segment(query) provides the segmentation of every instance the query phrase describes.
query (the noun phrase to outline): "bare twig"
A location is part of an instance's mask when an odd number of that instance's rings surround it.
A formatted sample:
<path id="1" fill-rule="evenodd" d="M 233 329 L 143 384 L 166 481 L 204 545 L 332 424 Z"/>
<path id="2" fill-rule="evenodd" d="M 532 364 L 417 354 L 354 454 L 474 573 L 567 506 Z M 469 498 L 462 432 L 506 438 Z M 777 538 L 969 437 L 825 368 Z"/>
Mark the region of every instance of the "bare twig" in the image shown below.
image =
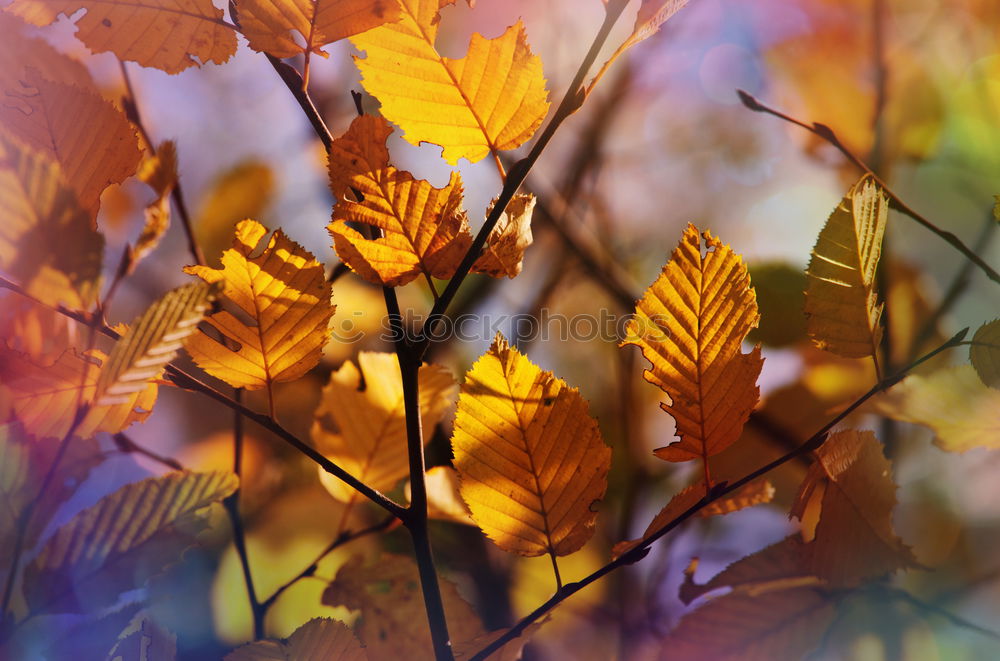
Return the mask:
<path id="1" fill-rule="evenodd" d="M 511 640 L 520 636 L 525 629 L 570 596 L 615 570 L 621 567 L 640 561 L 647 555 L 652 544 L 695 515 L 706 506 L 736 491 L 745 485 L 796 458 L 818 449 L 825 441 L 833 428 L 872 397 L 902 380 L 911 370 L 940 353 L 960 344 L 969 330 L 964 329 L 946 342 L 918 359 L 895 374 L 885 378 L 856 400 L 801 445 L 775 460 L 732 483 L 718 483 L 697 503 L 642 540 L 639 544 L 579 581 L 565 585 L 550 598 L 489 645 L 475 654 L 469 661 L 482 661 Z"/>
<path id="2" fill-rule="evenodd" d="M 975 632 L 992 639 L 1000 641 L 1000 632 L 988 628 L 973 622 L 936 604 L 922 600 L 905 590 L 888 586 L 879 586 L 878 589 L 888 597 L 903 601 L 913 606 L 924 613 L 938 616 L 948 621 L 955 626 Z"/>
<path id="3" fill-rule="evenodd" d="M 826 141 L 839 151 L 860 170 L 871 175 L 889 198 L 891 207 L 914 220 L 953 247 L 995 282 L 1000 283 L 1000 274 L 979 257 L 974 251 L 969 248 L 954 234 L 938 227 L 909 206 L 894 192 L 861 160 L 842 143 L 831 128 L 816 121 L 811 125 L 763 104 L 750 94 L 742 90 L 736 90 L 744 106 L 753 111 L 772 115 L 804 129 Z"/>
<path id="4" fill-rule="evenodd" d="M 123 432 L 113 434 L 112 439 L 119 451 L 126 454 L 137 454 L 148 458 L 170 469 L 180 471 L 186 470 L 184 466 L 177 460 L 171 457 L 166 457 L 144 447 L 139 445 Z"/>

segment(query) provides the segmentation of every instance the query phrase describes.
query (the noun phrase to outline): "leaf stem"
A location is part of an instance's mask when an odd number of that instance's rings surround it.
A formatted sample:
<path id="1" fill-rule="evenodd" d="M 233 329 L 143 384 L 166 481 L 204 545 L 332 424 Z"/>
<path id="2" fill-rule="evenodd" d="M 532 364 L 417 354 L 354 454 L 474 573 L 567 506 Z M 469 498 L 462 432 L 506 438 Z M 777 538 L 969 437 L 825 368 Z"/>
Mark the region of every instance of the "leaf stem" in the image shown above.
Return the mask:
<path id="1" fill-rule="evenodd" d="M 579 581 L 565 585 L 551 597 L 498 638 L 471 657 L 469 661 L 482 661 L 510 641 L 520 636 L 526 628 L 546 614 L 567 598 L 615 570 L 642 560 L 647 555 L 652 544 L 695 515 L 708 505 L 736 491 L 745 485 L 794 459 L 817 449 L 824 443 L 833 428 L 872 397 L 902 380 L 910 371 L 940 353 L 960 344 L 969 330 L 967 327 L 936 348 L 894 374 L 885 378 L 853 402 L 806 441 L 786 454 L 732 483 L 723 482 L 714 486 L 706 496 L 653 533 L 645 538 L 636 546 Z"/>
<path id="2" fill-rule="evenodd" d="M 831 128 L 818 122 L 808 124 L 762 103 L 744 90 L 737 90 L 737 94 L 744 106 L 753 111 L 768 114 L 800 127 L 821 138 L 833 146 L 860 170 L 871 175 L 889 198 L 891 207 L 911 218 L 953 247 L 996 283 L 1000 283 L 1000 274 L 990 266 L 951 232 L 943 230 L 907 205 L 876 173 L 842 143 Z"/>
<path id="3" fill-rule="evenodd" d="M 556 582 L 557 591 L 563 588 L 563 584 L 559 568 L 558 566 L 557 557 L 554 550 L 550 547 L 549 550 L 549 555 L 551 562 Z"/>

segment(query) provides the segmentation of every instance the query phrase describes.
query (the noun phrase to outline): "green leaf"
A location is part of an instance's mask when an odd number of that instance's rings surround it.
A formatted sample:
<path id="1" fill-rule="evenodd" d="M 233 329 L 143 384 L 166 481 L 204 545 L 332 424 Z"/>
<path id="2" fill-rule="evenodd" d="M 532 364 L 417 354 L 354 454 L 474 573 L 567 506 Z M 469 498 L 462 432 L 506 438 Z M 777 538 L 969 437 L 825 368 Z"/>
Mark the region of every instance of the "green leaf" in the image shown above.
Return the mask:
<path id="1" fill-rule="evenodd" d="M 79 514 L 56 531 L 25 571 L 24 590 L 31 612 L 51 614 L 93 610 L 112 604 L 121 592 L 142 586 L 147 579 L 178 559 L 186 548 L 192 545 L 197 534 L 208 526 L 206 507 L 222 500 L 236 490 L 239 482 L 234 474 L 222 472 L 200 473 L 183 473 L 179 472 L 126 485 Z"/>
<path id="2" fill-rule="evenodd" d="M 143 390 L 151 379 L 158 377 L 164 366 L 174 358 L 186 338 L 194 332 L 211 303 L 221 290 L 221 284 L 196 283 L 172 290 L 155 302 L 133 322 L 128 332 L 118 341 L 102 368 L 98 377 L 95 394 L 95 403 L 99 405 L 114 404 L 125 402 L 130 394 Z"/>
<path id="3" fill-rule="evenodd" d="M 994 388 L 1000 388 L 1000 318 L 991 322 L 982 325 L 976 332 L 972 340 L 969 353 L 972 364 L 983 383 Z"/>

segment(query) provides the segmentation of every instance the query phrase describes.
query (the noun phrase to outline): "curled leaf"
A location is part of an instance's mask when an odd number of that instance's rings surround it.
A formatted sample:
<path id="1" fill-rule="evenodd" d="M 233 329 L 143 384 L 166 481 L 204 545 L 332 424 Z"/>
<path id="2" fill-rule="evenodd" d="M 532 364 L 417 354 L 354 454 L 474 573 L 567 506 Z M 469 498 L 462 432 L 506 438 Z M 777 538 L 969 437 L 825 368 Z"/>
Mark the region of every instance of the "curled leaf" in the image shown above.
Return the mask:
<path id="1" fill-rule="evenodd" d="M 493 230 L 488 237 L 481 256 L 475 261 L 471 269 L 473 272 L 484 273 L 496 278 L 503 277 L 514 278 L 521 272 L 522 262 L 526 250 L 533 240 L 531 229 L 531 219 L 536 200 L 532 194 L 517 194 L 512 198 Z M 494 200 L 486 212 L 488 216 L 492 211 Z"/>

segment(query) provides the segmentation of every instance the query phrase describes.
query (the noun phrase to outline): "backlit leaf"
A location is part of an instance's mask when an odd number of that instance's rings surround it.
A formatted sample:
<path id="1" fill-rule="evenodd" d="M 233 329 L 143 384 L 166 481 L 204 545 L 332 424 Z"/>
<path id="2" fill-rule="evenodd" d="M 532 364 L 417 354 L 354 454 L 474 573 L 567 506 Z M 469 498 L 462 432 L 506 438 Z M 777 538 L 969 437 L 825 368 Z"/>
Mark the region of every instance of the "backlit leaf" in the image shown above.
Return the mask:
<path id="1" fill-rule="evenodd" d="M 96 404 L 116 404 L 127 403 L 133 394 L 145 390 L 149 382 L 160 375 L 165 365 L 173 360 L 185 339 L 194 332 L 221 286 L 196 283 L 172 290 L 156 301 L 131 324 L 127 333 L 118 340 L 102 368 L 96 384 L 95 400 Z"/>
<path id="2" fill-rule="evenodd" d="M 224 661 L 367 661 L 369 658 L 366 652 L 352 632 L 343 622 L 327 618 L 314 618 L 301 626 L 285 641 L 268 640 L 259 641 L 242 646 L 227 655 Z"/>
<path id="3" fill-rule="evenodd" d="M 0 103 L 0 130 L 58 163 L 67 183 L 74 190 L 81 205 L 92 218 L 96 218 L 102 191 L 112 183 L 119 183 L 135 173 L 141 159 L 136 134 L 124 113 L 102 97 L 96 89 L 47 80 L 38 71 L 28 70 L 17 88 L 5 90 Z"/>
<path id="4" fill-rule="evenodd" d="M 705 495 L 705 487 L 703 483 L 699 483 L 687 487 L 673 496 L 670 500 L 653 519 L 639 539 L 619 542 L 612 548 L 612 558 L 616 558 L 641 544 L 658 531 L 671 522 L 699 503 Z"/>
<path id="5" fill-rule="evenodd" d="M 316 448 L 326 456 L 366 484 L 380 491 L 390 491 L 409 473 L 402 384 L 397 356 L 392 353 L 361 352 L 358 356 L 358 366 L 348 360 L 331 376 L 316 412 L 311 434 Z M 425 444 L 431 438 L 434 428 L 453 401 L 457 387 L 453 378 L 446 368 L 433 365 L 423 365 L 419 372 L 421 416 Z M 355 497 L 356 491 L 335 478 L 322 478 L 323 483 L 336 499 L 347 502 Z"/>
<path id="6" fill-rule="evenodd" d="M 881 338 L 880 318 L 882 307 L 877 301 L 875 279 L 888 212 L 888 200 L 871 177 L 867 175 L 856 183 L 829 217 L 814 247 L 807 272 L 808 281 L 805 306 L 808 334 L 819 347 L 845 357 L 857 358 L 874 355 Z"/>
<path id="7" fill-rule="evenodd" d="M 820 518 L 809 546 L 808 566 L 813 574 L 838 586 L 855 584 L 861 580 L 916 565 L 912 552 L 897 536 L 892 527 L 892 515 L 896 502 L 896 486 L 891 477 L 891 466 L 882 453 L 882 447 L 872 432 L 845 430 L 833 434 L 815 453 L 816 459 L 803 482 L 791 513 L 802 520 L 811 498 L 821 498 Z"/>
<path id="8" fill-rule="evenodd" d="M 112 51 L 120 60 L 129 60 L 173 74 L 200 63 L 214 62 L 221 65 L 235 53 L 237 44 L 235 32 L 223 19 L 223 12 L 215 7 L 210 0 L 113 0 L 109 2 L 98 2 L 94 0 L 16 0 L 5 9 L 37 27 L 47 25 L 55 21 L 60 14 L 71 16 L 83 8 L 87 11 L 75 23 L 77 29 L 76 36 L 94 53 Z"/>
<path id="9" fill-rule="evenodd" d="M 674 417 L 679 441 L 656 451 L 657 456 L 668 461 L 682 461 L 716 455 L 737 440 L 760 395 L 756 382 L 763 363 L 758 346 L 747 354 L 741 353 L 741 343 L 759 318 L 755 297 L 745 265 L 739 255 L 707 231 L 700 235 L 694 225 L 688 225 L 680 243 L 659 276 L 636 305 L 636 313 L 626 327 L 626 343 L 639 346 L 652 367 L 644 372 L 645 379 L 668 394 L 672 402 L 660 406 Z"/>
<path id="10" fill-rule="evenodd" d="M 468 507 L 461 497 L 460 490 L 460 481 L 456 470 L 449 466 L 436 466 L 427 470 L 425 477 L 425 485 L 428 503 L 428 517 L 469 525 L 475 525 Z M 406 489 L 406 497 L 410 499 L 410 486 L 407 482 Z"/>
<path id="11" fill-rule="evenodd" d="M 976 332 L 972 340 L 969 353 L 972 364 L 983 383 L 994 388 L 1000 388 L 1000 319 L 982 325 Z"/>
<path id="12" fill-rule="evenodd" d="M 34 29 L 9 13 L 0 11 L 0 32 L 5 36 L 0 42 L 0 89 L 6 90 L 6 95 L 10 95 L 19 88 L 22 93 L 30 93 L 31 88 L 26 81 L 28 71 L 33 70 L 46 80 L 71 85 L 95 89 L 92 79 L 86 67 L 81 62 L 58 51 L 45 40 L 29 35 Z"/>
<path id="13" fill-rule="evenodd" d="M 195 541 L 195 537 L 207 524 L 206 508 L 230 495 L 237 487 L 238 481 L 232 473 L 174 473 L 126 485 L 76 516 L 56 531 L 27 568 L 25 574 L 25 593 L 32 610 L 45 613 L 76 612 L 113 603 L 120 592 L 142 586 L 145 580 L 179 558 L 181 552 Z"/>
<path id="14" fill-rule="evenodd" d="M 275 176 L 270 167 L 264 163 L 253 160 L 245 160 L 224 171 L 213 179 L 192 220 L 196 240 L 205 252 L 209 265 L 219 265 L 217 257 L 230 245 L 234 229 L 239 222 L 248 218 L 261 219 L 274 196 Z"/>
<path id="15" fill-rule="evenodd" d="M 444 279 L 452 276 L 472 241 L 465 212 L 462 208 L 463 190 L 460 175 L 454 171 L 446 187 L 437 188 L 389 165 L 389 155 L 385 143 L 393 128 L 382 118 L 365 115 L 355 119 L 347 132 L 333 143 L 329 153 L 330 187 L 337 201 L 329 228 L 338 256 L 358 274 L 372 283 L 393 286 L 407 284 L 422 273 Z M 366 224 L 381 229 L 382 237 L 369 240 L 347 224 L 349 222 Z M 354 190 L 362 194 L 363 201 L 356 201 Z"/>
<path id="16" fill-rule="evenodd" d="M 514 278 L 520 273 L 525 250 L 532 244 L 531 219 L 536 198 L 530 194 L 517 194 L 512 198 L 493 230 L 488 237 L 481 256 L 472 265 L 472 272 L 484 273 L 496 278 L 503 277 Z M 491 212 L 495 199 L 487 211 L 487 216 Z"/>
<path id="17" fill-rule="evenodd" d="M 912 374 L 884 394 L 872 399 L 872 408 L 880 414 L 896 420 L 923 425 L 932 429 L 935 435 L 934 442 L 941 449 L 952 452 L 962 452 L 979 447 L 996 448 L 1000 446 L 1000 391 L 986 386 L 970 364 L 935 370 L 928 374 Z"/>
<path id="18" fill-rule="evenodd" d="M 452 442 L 456 467 L 461 480 L 461 493 L 478 525 L 503 550 L 528 556 L 569 554 L 579 549 L 593 535 L 597 502 L 605 495 L 611 452 L 579 391 L 529 361 L 498 334 L 489 351 L 472 366 L 461 389 Z"/>
<path id="19" fill-rule="evenodd" d="M 331 606 L 345 606 L 352 610 L 359 610 L 361 617 L 354 631 L 365 646 L 369 658 L 374 660 L 393 659 L 433 660 L 431 637 L 423 602 L 417 565 L 410 557 L 382 554 L 378 560 L 366 563 L 361 555 L 355 555 L 341 567 L 323 595 L 322 603 Z M 454 585 L 443 579 L 438 579 L 450 635 L 453 641 L 472 640 L 483 633 L 482 626 L 471 606 L 462 599 Z"/>
<path id="20" fill-rule="evenodd" d="M 53 363 L 39 363 L 15 351 L 0 347 L 0 381 L 11 388 L 14 412 L 29 434 L 39 437 L 62 438 L 69 430 L 79 404 L 91 403 L 94 397 L 98 376 L 107 357 L 97 349 L 84 356 L 71 349 L 64 351 Z M 158 386 L 154 383 L 146 383 L 142 391 L 130 393 L 123 403 L 92 406 L 73 434 L 79 438 L 88 438 L 99 432 L 116 433 L 148 417 L 156 400 Z"/>
<path id="21" fill-rule="evenodd" d="M 247 38 L 251 48 L 282 58 L 308 53 L 326 54 L 320 49 L 331 43 L 399 19 L 400 13 L 395 0 L 240 0 L 237 4 L 242 32 Z"/>
<path id="22" fill-rule="evenodd" d="M 428 142 L 443 147 L 442 157 L 453 166 L 461 157 L 475 163 L 489 154 L 516 148 L 531 138 L 549 110 L 541 59 L 531 53 L 520 20 L 495 39 L 486 39 L 477 33 L 472 36 L 467 55 L 459 59 L 443 58 L 435 48 L 439 19 L 439 0 L 400 0 L 402 15 L 401 21 L 379 27 L 350 39 L 357 48 L 366 52 L 366 58 L 355 58 L 365 89 L 380 101 L 382 115 L 405 130 L 404 138 L 413 144 Z"/>
<path id="23" fill-rule="evenodd" d="M 44 154 L 8 138 L 0 130 L 0 218 L 0 267 L 20 283 L 30 294 L 49 305 L 64 304 L 73 308 L 87 307 L 96 296 L 101 270 L 104 242 L 103 236 L 93 229 L 90 216 L 80 204 L 75 193 L 66 183 L 58 163 L 48 158 Z"/>
<path id="24" fill-rule="evenodd" d="M 233 246 L 222 255 L 222 270 L 202 266 L 189 266 L 184 270 L 210 283 L 223 282 L 223 298 L 237 308 L 250 322 L 245 321 L 225 309 L 208 317 L 207 322 L 225 339 L 221 343 L 204 332 L 192 334 L 184 346 L 202 369 L 235 387 L 251 389 L 270 388 L 272 384 L 297 379 L 317 364 L 328 335 L 327 324 L 334 309 L 331 303 L 331 287 L 325 280 L 323 267 L 311 254 L 285 236 L 280 229 L 275 231 L 265 249 L 257 257 L 252 254 L 268 230 L 255 221 L 247 219 L 237 225 Z"/>
<path id="25" fill-rule="evenodd" d="M 758 505 L 771 502 L 775 492 L 774 486 L 768 480 L 758 480 L 748 483 L 740 489 L 729 495 L 719 499 L 709 504 L 697 514 L 701 517 L 707 517 L 727 514 Z"/>

